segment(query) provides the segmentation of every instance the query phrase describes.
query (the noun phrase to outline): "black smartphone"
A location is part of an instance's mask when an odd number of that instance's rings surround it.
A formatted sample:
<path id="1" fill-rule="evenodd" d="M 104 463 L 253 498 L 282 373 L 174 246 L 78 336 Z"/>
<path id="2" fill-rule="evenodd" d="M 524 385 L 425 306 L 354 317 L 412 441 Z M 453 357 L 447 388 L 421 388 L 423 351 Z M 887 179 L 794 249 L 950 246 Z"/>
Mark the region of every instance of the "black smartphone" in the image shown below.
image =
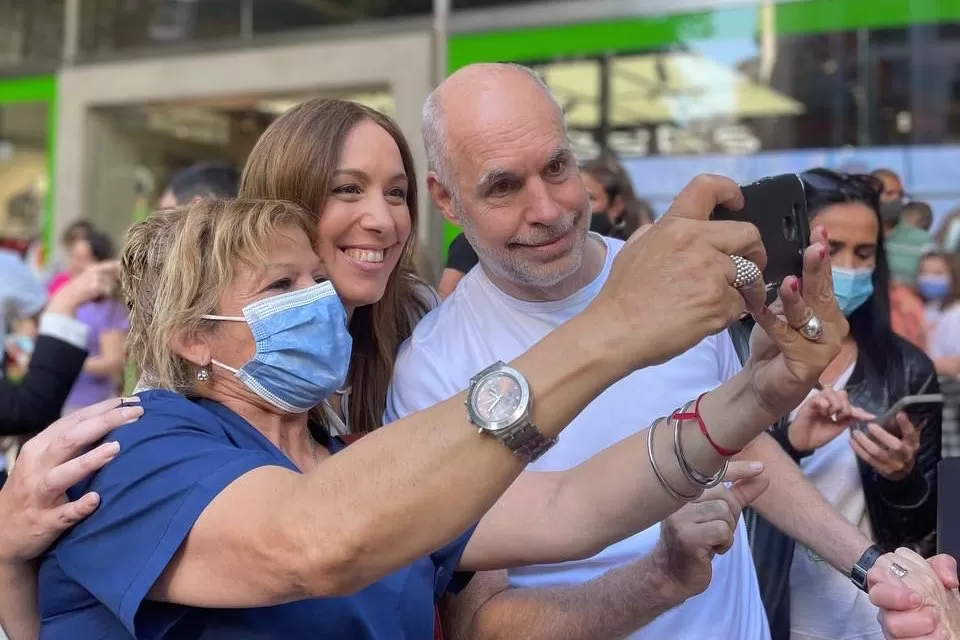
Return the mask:
<path id="1" fill-rule="evenodd" d="M 884 429 L 897 436 L 901 437 L 901 430 L 895 416 L 902 411 L 906 413 L 911 422 L 918 428 L 922 428 L 929 418 L 943 410 L 944 396 L 939 394 L 932 394 L 910 395 L 902 398 L 893 405 L 878 422 Z"/>
<path id="2" fill-rule="evenodd" d="M 797 174 L 783 174 L 766 178 L 741 187 L 745 203 L 742 209 L 735 212 L 720 206 L 715 209 L 711 218 L 717 220 L 732 220 L 752 223 L 758 228 L 769 260 L 762 274 L 767 288 L 767 304 L 776 299 L 779 286 L 787 276 L 801 277 L 803 264 L 803 252 L 810 244 L 810 233 L 804 184 Z"/>

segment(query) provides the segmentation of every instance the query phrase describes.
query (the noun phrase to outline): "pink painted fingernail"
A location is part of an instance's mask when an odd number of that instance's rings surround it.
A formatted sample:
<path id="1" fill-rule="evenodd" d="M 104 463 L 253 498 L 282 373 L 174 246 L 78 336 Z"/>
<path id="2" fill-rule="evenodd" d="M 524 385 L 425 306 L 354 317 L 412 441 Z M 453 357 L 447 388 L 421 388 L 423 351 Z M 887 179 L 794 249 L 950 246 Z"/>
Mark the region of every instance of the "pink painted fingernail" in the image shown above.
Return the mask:
<path id="1" fill-rule="evenodd" d="M 790 286 L 791 288 L 794 292 L 798 292 L 800 287 L 800 283 L 799 279 L 795 279 L 791 282 Z"/>
<path id="2" fill-rule="evenodd" d="M 821 260 L 825 259 L 825 258 L 827 254 L 827 250 L 825 247 L 821 247 L 819 255 Z"/>

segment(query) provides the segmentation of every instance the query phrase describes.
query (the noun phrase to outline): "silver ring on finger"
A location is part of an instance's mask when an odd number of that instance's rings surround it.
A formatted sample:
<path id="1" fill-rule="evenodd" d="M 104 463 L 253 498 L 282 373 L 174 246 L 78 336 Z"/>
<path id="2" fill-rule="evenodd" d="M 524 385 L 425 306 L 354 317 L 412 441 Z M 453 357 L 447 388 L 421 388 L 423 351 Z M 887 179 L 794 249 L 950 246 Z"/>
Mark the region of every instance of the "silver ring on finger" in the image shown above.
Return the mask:
<path id="1" fill-rule="evenodd" d="M 810 316 L 804 324 L 800 326 L 797 330 L 804 338 L 810 341 L 817 341 L 822 337 L 824 330 L 823 322 L 819 316 L 811 312 Z"/>
<path id="2" fill-rule="evenodd" d="M 908 570 L 896 563 L 892 563 L 890 567 L 890 571 L 899 578 L 903 578 L 908 574 Z"/>
<path id="3" fill-rule="evenodd" d="M 753 262 L 741 256 L 731 254 L 730 257 L 735 267 L 736 273 L 732 287 L 740 290 L 747 288 L 760 278 L 761 272 L 757 265 Z"/>

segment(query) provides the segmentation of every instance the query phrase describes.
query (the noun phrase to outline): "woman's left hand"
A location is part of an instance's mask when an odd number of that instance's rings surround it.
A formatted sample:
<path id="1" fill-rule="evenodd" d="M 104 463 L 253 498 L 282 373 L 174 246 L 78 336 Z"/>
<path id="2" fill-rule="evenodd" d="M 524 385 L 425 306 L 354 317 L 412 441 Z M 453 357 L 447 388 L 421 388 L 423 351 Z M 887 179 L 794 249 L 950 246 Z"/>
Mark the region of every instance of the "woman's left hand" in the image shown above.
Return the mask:
<path id="1" fill-rule="evenodd" d="M 791 276 L 784 279 L 779 291 L 779 300 L 772 310 L 763 307 L 760 314 L 754 315 L 757 324 L 751 336 L 750 356 L 744 368 L 751 374 L 752 388 L 761 406 L 776 419 L 798 406 L 804 401 L 826 367 L 837 355 L 849 331 L 849 324 L 837 305 L 833 291 L 828 238 L 824 228 L 815 228 L 810 237 L 816 240 L 804 251 L 802 280 Z M 815 341 L 801 335 L 800 328 L 814 315 L 822 322 L 822 335 Z"/>
<path id="2" fill-rule="evenodd" d="M 902 411 L 895 417 L 902 433 L 899 438 L 876 423 L 869 423 L 864 430 L 853 429 L 851 436 L 851 446 L 857 456 L 869 465 L 885 478 L 892 481 L 898 481 L 904 478 L 913 470 L 916 456 L 920 446 L 920 431 Z"/>

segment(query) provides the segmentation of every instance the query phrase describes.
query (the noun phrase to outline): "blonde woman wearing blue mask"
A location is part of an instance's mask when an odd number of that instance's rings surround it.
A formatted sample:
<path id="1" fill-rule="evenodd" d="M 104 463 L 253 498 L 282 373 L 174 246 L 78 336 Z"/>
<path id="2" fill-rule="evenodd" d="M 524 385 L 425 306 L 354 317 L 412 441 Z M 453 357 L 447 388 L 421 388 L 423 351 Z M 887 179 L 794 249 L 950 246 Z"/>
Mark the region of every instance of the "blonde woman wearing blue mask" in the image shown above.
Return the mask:
<path id="1" fill-rule="evenodd" d="M 960 255 L 938 252 L 932 252 L 924 255 L 920 262 L 916 288 L 918 293 L 926 303 L 927 320 L 930 326 L 930 337 L 928 345 L 928 353 L 935 363 L 938 373 L 947 376 L 960 376 L 960 303 Z"/>
<path id="2" fill-rule="evenodd" d="M 815 169 L 802 174 L 807 189 L 810 223 L 827 229 L 830 245 L 833 283 L 837 303 L 850 322 L 851 331 L 840 352 L 821 376 L 819 387 L 808 400 L 773 428 L 773 434 L 824 496 L 875 542 L 877 552 L 918 544 L 931 536 L 936 526 L 936 473 L 941 454 L 941 415 L 898 415 L 899 436 L 873 422 L 905 395 L 933 392 L 939 389 L 933 364 L 923 352 L 894 333 L 890 324 L 889 272 L 884 251 L 882 221 L 879 212 L 880 182 L 869 176 L 840 174 L 824 169 Z M 774 640 L 883 639 L 883 633 L 877 621 L 877 611 L 864 592 L 814 554 L 786 539 L 760 518 L 752 532 L 761 590 L 764 594 Z M 811 428 L 807 415 L 812 412 L 836 417 L 834 425 Z"/>

